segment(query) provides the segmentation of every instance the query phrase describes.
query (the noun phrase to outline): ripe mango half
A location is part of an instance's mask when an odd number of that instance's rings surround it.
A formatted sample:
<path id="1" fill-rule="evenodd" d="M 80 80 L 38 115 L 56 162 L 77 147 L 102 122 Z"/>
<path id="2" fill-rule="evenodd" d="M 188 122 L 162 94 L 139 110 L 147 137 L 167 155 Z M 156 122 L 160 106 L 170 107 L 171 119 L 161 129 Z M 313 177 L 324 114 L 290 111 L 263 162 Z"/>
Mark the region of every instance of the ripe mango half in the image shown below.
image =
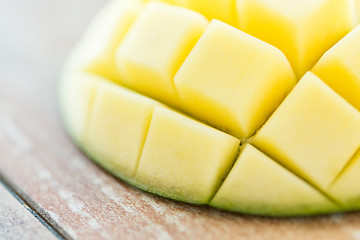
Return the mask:
<path id="1" fill-rule="evenodd" d="M 114 175 L 143 190 L 177 200 L 195 204 L 206 204 L 222 209 L 244 213 L 268 216 L 293 216 L 322 214 L 360 209 L 360 33 L 359 0 L 180 0 L 155 1 L 135 0 L 112 0 L 97 15 L 67 61 L 59 84 L 59 102 L 64 123 L 70 136 L 87 155 Z"/>

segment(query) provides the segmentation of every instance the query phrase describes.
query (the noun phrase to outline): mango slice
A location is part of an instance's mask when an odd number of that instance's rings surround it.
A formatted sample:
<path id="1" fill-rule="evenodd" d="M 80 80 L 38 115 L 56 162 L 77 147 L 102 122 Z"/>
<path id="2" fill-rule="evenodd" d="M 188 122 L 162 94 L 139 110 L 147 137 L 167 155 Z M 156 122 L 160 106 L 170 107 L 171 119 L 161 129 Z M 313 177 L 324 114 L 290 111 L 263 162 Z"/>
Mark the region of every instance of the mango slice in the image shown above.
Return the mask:
<path id="1" fill-rule="evenodd" d="M 137 172 L 135 178 L 143 189 L 175 199 L 180 200 L 185 200 L 192 203 L 207 203 L 216 191 L 222 180 L 227 174 L 235 159 L 240 141 L 233 137 L 203 124 L 195 121 L 180 114 L 163 108 L 156 107 L 154 111 Z"/>
<path id="2" fill-rule="evenodd" d="M 321 56 L 327 50 L 351 30 L 356 25 L 357 21 L 354 2 L 353 0 L 297 0 L 293 1 L 285 0 L 237 0 L 237 6 L 239 21 L 239 28 L 248 33 L 273 45 L 283 51 L 289 60 L 293 67 L 295 72 L 299 78 L 313 66 Z"/>
<path id="3" fill-rule="evenodd" d="M 350 159 L 354 153 L 360 146 L 360 112 L 338 95 L 329 87 L 313 74 L 309 72 L 302 78 L 298 84 L 266 123 L 259 131 L 253 139 L 254 144 L 261 150 L 313 184 L 324 190 L 327 189 L 334 179 Z"/>
<path id="4" fill-rule="evenodd" d="M 85 133 L 84 142 L 87 148 L 88 153 L 96 159 L 101 159 L 112 171 L 120 172 L 127 178 L 132 177 L 135 173 L 149 126 L 154 107 L 162 104 L 160 104 L 150 99 L 128 90 L 111 84 L 102 84 L 98 89 L 94 101 L 88 125 Z"/>
<path id="5" fill-rule="evenodd" d="M 136 21 L 117 51 L 116 58 L 118 68 L 122 83 L 128 86 L 152 97 L 174 105 L 179 104 L 173 82 L 173 78 L 176 72 L 204 30 L 207 25 L 207 20 L 200 14 L 193 11 L 159 2 L 152 2 L 147 5 L 142 13 Z"/>
<path id="6" fill-rule="evenodd" d="M 337 208 L 335 204 L 308 184 L 284 168 L 267 156 L 252 146 L 248 144 L 244 145 L 240 155 L 228 176 L 210 203 L 210 205 L 234 211 L 244 212 L 253 214 L 270 215 L 297 215 L 305 211 L 311 214 L 316 214 L 333 210 Z"/>
<path id="7" fill-rule="evenodd" d="M 66 63 L 59 87 L 59 100 L 62 117 L 67 130 L 76 143 L 88 156 L 115 176 L 143 190 L 174 199 L 197 204 L 206 204 L 231 211 L 270 216 L 294 216 L 319 214 L 360 209 L 359 173 L 360 169 L 360 39 L 360 26 L 354 27 L 359 22 L 360 12 L 356 13 L 359 0 L 124 0 L 112 0 L 96 17 Z"/>
<path id="8" fill-rule="evenodd" d="M 320 78 L 327 84 L 352 104 L 360 111 L 360 43 L 360 24 L 352 31 L 322 56 L 322 57 L 312 70 Z"/>
<path id="9" fill-rule="evenodd" d="M 186 110 L 195 116 L 239 138 L 246 138 L 253 134 L 265 121 L 290 91 L 296 83 L 295 76 L 290 65 L 283 54 L 278 49 L 220 21 L 213 20 L 175 76 L 175 86 Z"/>

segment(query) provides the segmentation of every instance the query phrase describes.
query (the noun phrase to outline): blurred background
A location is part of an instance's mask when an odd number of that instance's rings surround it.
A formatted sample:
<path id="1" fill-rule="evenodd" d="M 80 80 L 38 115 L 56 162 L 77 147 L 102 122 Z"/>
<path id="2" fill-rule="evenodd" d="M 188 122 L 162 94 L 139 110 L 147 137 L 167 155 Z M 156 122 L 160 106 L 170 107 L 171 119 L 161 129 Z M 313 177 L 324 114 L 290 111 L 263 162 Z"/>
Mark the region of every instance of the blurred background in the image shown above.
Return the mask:
<path id="1" fill-rule="evenodd" d="M 56 81 L 62 65 L 67 54 L 83 32 L 90 19 L 93 15 L 101 6 L 105 4 L 106 0 L 63 0 L 59 1 L 53 0 L 0 0 L 0 94 L 1 102 L 16 101 L 11 104 L 12 108 L 20 107 L 22 101 L 31 102 L 33 97 L 39 94 L 45 94 L 47 102 L 45 106 L 44 114 L 49 114 L 50 108 L 53 109 L 55 105 L 49 103 L 55 101 L 54 94 Z"/>

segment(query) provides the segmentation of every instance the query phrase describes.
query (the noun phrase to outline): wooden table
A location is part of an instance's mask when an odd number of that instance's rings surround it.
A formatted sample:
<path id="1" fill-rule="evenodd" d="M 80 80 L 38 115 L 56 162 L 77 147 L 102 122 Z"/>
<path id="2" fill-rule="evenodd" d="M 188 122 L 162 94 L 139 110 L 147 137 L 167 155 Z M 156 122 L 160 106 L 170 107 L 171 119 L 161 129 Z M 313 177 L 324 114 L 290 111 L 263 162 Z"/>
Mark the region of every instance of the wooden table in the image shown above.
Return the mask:
<path id="1" fill-rule="evenodd" d="M 0 239 L 181 239 L 356 239 L 360 239 L 360 213 L 353 213 L 311 218 L 285 219 L 275 219 L 247 216 L 220 211 L 206 207 L 184 204 L 154 196 L 133 188 L 109 175 L 79 152 L 67 137 L 59 120 L 56 102 L 56 90 L 57 78 L 65 57 L 81 34 L 94 12 L 106 2 L 102 0 L 0 0 Z"/>

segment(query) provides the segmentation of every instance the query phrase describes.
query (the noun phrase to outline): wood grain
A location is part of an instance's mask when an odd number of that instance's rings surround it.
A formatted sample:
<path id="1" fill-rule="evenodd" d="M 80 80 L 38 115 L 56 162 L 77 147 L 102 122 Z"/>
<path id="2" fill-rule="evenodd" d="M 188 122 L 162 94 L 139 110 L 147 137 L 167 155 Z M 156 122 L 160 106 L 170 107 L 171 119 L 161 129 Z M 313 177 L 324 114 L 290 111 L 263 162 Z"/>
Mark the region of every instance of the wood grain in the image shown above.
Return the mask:
<path id="1" fill-rule="evenodd" d="M 56 239 L 56 237 L 43 225 L 14 197 L 6 190 L 4 186 L 0 182 L 0 239 L 17 239 L 21 240 L 34 239 Z"/>
<path id="2" fill-rule="evenodd" d="M 25 193 L 25 197 L 33 201 L 35 209 L 67 236 L 76 239 L 293 239 L 360 239 L 360 213 L 341 214 L 314 218 L 278 219 L 255 217 L 229 213 L 205 207 L 180 203 L 154 196 L 133 188 L 109 175 L 81 154 L 67 137 L 61 125 L 56 103 L 56 82 L 64 59 L 71 47 L 80 36 L 92 15 L 105 2 L 100 0 L 34 0 L 30 1 L 20 0 L 0 0 L 0 157 L 0 171 Z"/>

